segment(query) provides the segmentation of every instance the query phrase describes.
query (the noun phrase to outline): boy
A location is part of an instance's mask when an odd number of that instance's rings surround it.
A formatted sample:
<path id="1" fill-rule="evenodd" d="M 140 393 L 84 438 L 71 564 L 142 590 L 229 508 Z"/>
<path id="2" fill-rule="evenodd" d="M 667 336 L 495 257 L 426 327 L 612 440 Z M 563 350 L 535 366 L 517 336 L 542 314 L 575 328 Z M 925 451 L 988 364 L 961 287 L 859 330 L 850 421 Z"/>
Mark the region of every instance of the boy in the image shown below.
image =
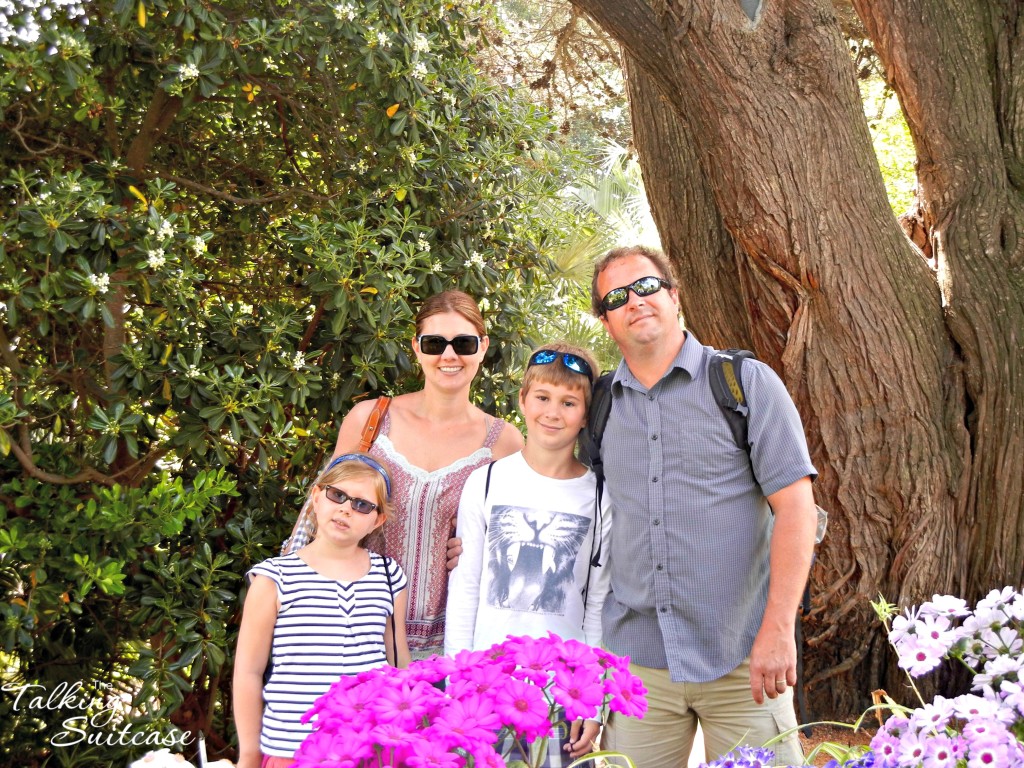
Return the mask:
<path id="1" fill-rule="evenodd" d="M 462 541 L 462 556 L 450 576 L 446 618 L 445 652 L 450 656 L 462 650 L 484 650 L 512 635 L 546 636 L 548 632 L 597 646 L 601 641 L 601 610 L 608 588 L 608 575 L 600 552 L 606 551 L 611 519 L 608 510 L 598 509 L 595 475 L 573 455 L 577 438 L 586 421 L 597 364 L 587 351 L 561 341 L 540 348 L 531 355 L 518 397 L 527 430 L 524 450 L 474 471 L 464 486 L 459 509 L 457 535 Z M 591 751 L 600 725 L 594 720 L 561 729 L 561 739 L 551 738 L 551 768 L 561 765 L 559 748 L 574 759 Z"/>

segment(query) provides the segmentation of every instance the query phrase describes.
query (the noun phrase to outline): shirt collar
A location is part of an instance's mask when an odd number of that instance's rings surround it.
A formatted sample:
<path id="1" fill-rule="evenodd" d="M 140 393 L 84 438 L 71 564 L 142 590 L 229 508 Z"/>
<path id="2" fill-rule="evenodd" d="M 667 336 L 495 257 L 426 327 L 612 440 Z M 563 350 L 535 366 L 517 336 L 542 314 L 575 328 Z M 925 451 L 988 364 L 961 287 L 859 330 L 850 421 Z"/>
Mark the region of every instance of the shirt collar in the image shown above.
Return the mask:
<path id="1" fill-rule="evenodd" d="M 675 369 L 682 370 L 692 382 L 699 374 L 703 364 L 704 348 L 691 331 L 686 330 L 683 345 L 663 378 L 667 377 Z M 617 367 L 612 378 L 612 386 L 627 387 L 635 389 L 644 389 L 636 379 L 623 358 Z"/>

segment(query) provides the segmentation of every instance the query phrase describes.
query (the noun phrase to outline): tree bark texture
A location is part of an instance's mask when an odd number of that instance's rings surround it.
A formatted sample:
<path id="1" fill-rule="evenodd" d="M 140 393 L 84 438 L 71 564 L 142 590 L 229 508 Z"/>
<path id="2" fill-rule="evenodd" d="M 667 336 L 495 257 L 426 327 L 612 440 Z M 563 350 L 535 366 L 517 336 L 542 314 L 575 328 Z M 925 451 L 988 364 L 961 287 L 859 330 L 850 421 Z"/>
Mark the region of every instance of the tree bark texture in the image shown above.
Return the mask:
<path id="1" fill-rule="evenodd" d="M 814 715 L 848 717 L 870 704 L 870 690 L 905 691 L 868 602 L 880 595 L 905 606 L 947 591 L 974 599 L 989 589 L 1024 580 L 1022 508 L 1021 399 L 1021 198 L 1021 21 L 1008 0 L 987 10 L 964 10 L 953 0 L 935 9 L 924 0 L 856 3 L 888 66 L 904 73 L 894 79 L 909 116 L 915 99 L 921 114 L 909 121 L 921 154 L 921 185 L 930 219 L 937 269 L 907 240 L 889 208 L 844 39 L 829 4 L 818 0 L 766 0 L 752 23 L 737 0 L 573 0 L 621 43 L 625 52 L 635 136 L 656 222 L 680 277 L 684 316 L 699 339 L 722 347 L 747 343 L 783 376 L 802 413 L 819 474 L 815 496 L 830 512 L 830 528 L 812 573 L 814 607 L 807 621 L 806 677 Z"/>
<path id="2" fill-rule="evenodd" d="M 1019 351 L 1024 338 L 1024 92 L 1024 6 L 1015 0 L 978 3 L 856 0 L 854 4 L 874 42 L 907 116 L 918 156 L 920 195 L 930 236 L 947 323 L 961 359 L 966 400 L 963 416 L 971 439 L 963 454 L 966 474 L 958 496 L 958 523 L 964 535 L 967 572 L 963 589 L 972 596 L 1007 583 L 1020 586 L 1024 564 L 1024 422 L 1024 359 Z"/>
<path id="3" fill-rule="evenodd" d="M 724 226 L 695 152 L 692 132 L 686 122 L 658 92 L 656 82 L 626 54 L 623 64 L 633 120 L 634 143 L 642 150 L 645 189 L 649 199 L 661 201 L 651 209 L 666 253 L 684 255 L 674 261 L 675 276 L 688 295 L 701 296 L 703 306 L 719 307 L 719 311 L 702 313 L 693 320 L 712 344 L 718 346 L 752 348 L 753 339 L 750 329 L 747 315 L 741 294 L 733 289 L 740 251 Z M 652 164 L 661 165 L 656 171 L 649 168 L 647 147 L 670 147 L 673 151 L 653 153 Z"/>

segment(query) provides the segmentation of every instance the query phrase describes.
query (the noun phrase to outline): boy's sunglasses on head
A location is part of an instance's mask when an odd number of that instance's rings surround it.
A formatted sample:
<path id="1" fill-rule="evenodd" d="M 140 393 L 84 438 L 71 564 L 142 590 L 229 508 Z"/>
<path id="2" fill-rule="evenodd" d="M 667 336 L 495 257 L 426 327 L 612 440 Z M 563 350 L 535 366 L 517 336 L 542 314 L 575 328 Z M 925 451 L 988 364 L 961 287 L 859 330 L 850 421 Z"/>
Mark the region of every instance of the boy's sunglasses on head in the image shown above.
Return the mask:
<path id="1" fill-rule="evenodd" d="M 633 291 L 637 296 L 646 297 L 654 294 L 663 288 L 672 288 L 671 283 L 659 277 L 653 276 L 645 276 L 626 286 L 615 288 L 606 293 L 601 302 L 602 308 L 606 311 L 617 309 L 627 303 L 629 291 Z"/>
<path id="2" fill-rule="evenodd" d="M 589 380 L 593 381 L 593 372 L 591 367 L 587 361 L 576 355 L 569 353 L 546 349 L 542 349 L 534 353 L 530 358 L 528 363 L 528 367 L 551 364 L 557 360 L 561 359 L 565 367 L 571 371 L 588 377 Z"/>
<path id="3" fill-rule="evenodd" d="M 341 489 L 330 485 L 323 486 L 327 499 L 336 504 L 342 505 L 348 500 L 352 509 L 357 512 L 364 515 L 369 514 L 378 509 L 378 505 L 364 499 L 351 496 Z"/>
<path id="4" fill-rule="evenodd" d="M 458 335 L 451 339 L 435 334 L 428 334 L 417 337 L 421 353 L 428 355 L 442 355 L 449 344 L 457 355 L 473 355 L 479 350 L 480 337 L 472 335 Z"/>

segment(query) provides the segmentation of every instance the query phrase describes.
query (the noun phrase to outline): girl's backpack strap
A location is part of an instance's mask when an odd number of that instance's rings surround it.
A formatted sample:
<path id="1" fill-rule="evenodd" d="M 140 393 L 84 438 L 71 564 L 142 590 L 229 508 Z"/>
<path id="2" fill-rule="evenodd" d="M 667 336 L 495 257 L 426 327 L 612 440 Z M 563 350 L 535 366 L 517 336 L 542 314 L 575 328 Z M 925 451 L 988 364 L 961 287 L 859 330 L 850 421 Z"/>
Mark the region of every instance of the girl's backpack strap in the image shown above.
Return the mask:
<path id="1" fill-rule="evenodd" d="M 388 586 L 389 591 L 392 601 L 392 606 L 394 603 L 394 596 L 395 598 L 393 577 L 390 568 L 390 564 L 394 562 L 394 560 L 387 556 L 381 555 L 383 567 Z"/>
<path id="2" fill-rule="evenodd" d="M 369 415 L 362 431 L 358 449 L 361 452 L 367 452 L 375 440 L 378 434 L 385 415 L 391 402 L 391 398 L 386 396 L 381 396 L 377 400 L 374 408 Z"/>
<path id="3" fill-rule="evenodd" d="M 395 623 L 395 596 L 393 578 L 389 565 L 395 561 L 391 558 L 381 555 L 383 567 L 388 586 L 389 592 L 391 597 L 392 613 L 390 620 L 391 626 L 392 646 L 394 657 L 387 660 L 393 666 L 397 666 L 397 635 Z"/>

